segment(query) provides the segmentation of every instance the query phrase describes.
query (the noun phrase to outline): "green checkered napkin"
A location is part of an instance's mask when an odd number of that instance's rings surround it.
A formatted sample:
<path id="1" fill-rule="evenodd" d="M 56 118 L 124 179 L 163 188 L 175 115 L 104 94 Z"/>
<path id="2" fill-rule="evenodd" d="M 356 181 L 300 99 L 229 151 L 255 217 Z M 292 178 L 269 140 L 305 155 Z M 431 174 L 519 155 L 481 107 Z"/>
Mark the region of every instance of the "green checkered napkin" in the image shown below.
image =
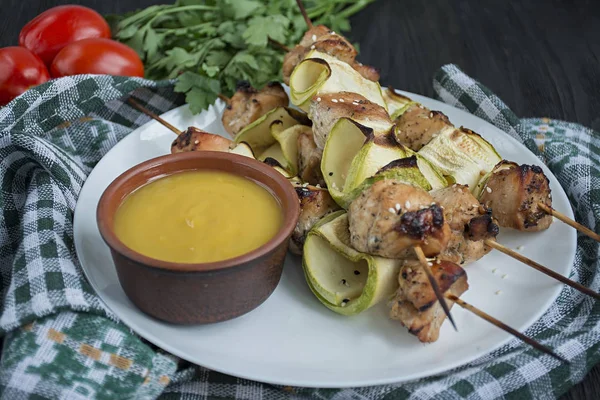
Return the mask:
<path id="1" fill-rule="evenodd" d="M 570 360 L 568 367 L 515 339 L 500 349 L 465 366 L 437 376 L 402 384 L 338 390 L 279 387 L 227 376 L 192 365 L 162 351 L 136 336 L 110 312 L 93 291 L 83 275 L 75 255 L 72 224 L 73 212 L 79 192 L 87 175 L 102 156 L 121 139 L 149 119 L 123 103 L 123 98 L 132 95 L 155 112 L 161 113 L 182 104 L 182 98 L 173 93 L 171 82 L 152 82 L 147 80 L 104 76 L 79 76 L 59 79 L 32 89 L 0 110 L 0 176 L 2 180 L 0 231 L 0 274 L 2 293 L 0 332 L 5 336 L 0 364 L 0 387 L 3 399 L 84 399 L 155 399 L 301 399 L 306 398 L 329 399 L 432 399 L 556 398 L 581 379 L 600 358 L 600 307 L 591 299 L 566 286 L 557 301 L 526 333 Z M 440 99 L 491 122 L 522 142 L 545 161 L 562 184 L 572 203 L 579 221 L 595 229 L 600 214 L 600 174 L 598 169 L 600 142 L 596 133 L 579 125 L 546 119 L 519 119 L 491 92 L 451 64 L 436 73 L 434 88 Z M 600 290 L 600 280 L 597 276 L 598 244 L 584 236 L 579 236 L 577 254 L 571 277 L 596 291 Z"/>

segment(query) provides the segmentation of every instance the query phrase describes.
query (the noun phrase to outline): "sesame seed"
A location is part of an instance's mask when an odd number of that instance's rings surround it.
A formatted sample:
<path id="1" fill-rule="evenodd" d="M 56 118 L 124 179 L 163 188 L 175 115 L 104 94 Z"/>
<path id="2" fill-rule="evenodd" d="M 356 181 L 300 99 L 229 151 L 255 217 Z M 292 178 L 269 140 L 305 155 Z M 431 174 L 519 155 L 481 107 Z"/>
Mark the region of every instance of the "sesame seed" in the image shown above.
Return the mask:
<path id="1" fill-rule="evenodd" d="M 317 40 L 317 36 L 313 34 L 312 36 L 312 40 L 315 41 Z"/>
<path id="2" fill-rule="evenodd" d="M 430 268 L 431 266 L 432 268 L 433 264 L 432 262 L 428 262 L 427 264 Z"/>
<path id="3" fill-rule="evenodd" d="M 195 140 L 194 144 L 199 144 L 199 140 Z"/>
<path id="4" fill-rule="evenodd" d="M 433 112 L 430 112 L 429 117 L 430 118 L 434 117 L 433 116 Z"/>
<path id="5" fill-rule="evenodd" d="M 441 260 L 439 258 L 436 262 L 436 264 L 441 264 Z"/>
<path id="6" fill-rule="evenodd" d="M 457 184 L 453 184 L 452 187 L 452 188 L 456 188 L 457 186 Z"/>
<path id="7" fill-rule="evenodd" d="M 495 292 L 496 295 L 500 295 L 502 292 L 502 290 L 499 290 Z"/>
<path id="8" fill-rule="evenodd" d="M 409 274 L 413 272 L 412 268 L 408 267 L 406 270 L 407 273 Z"/>
<path id="9" fill-rule="evenodd" d="M 398 212 L 401 208 L 400 204 L 398 203 L 396 203 L 395 206 L 396 210 L 398 210 Z"/>
<path id="10" fill-rule="evenodd" d="M 334 35 L 336 34 L 335 31 L 332 31 L 331 34 Z"/>
<path id="11" fill-rule="evenodd" d="M 487 193 L 492 193 L 492 189 L 489 187 L 486 188 Z"/>
<path id="12" fill-rule="evenodd" d="M 410 208 L 411 206 L 410 200 L 409 202 L 408 199 L 405 203 L 405 208 Z"/>
<path id="13" fill-rule="evenodd" d="M 334 103 L 338 103 L 338 100 L 336 99 L 332 99 L 333 104 Z"/>
<path id="14" fill-rule="evenodd" d="M 315 45 L 313 45 L 309 48 L 312 50 L 316 49 L 315 48 Z"/>
<path id="15" fill-rule="evenodd" d="M 424 106 L 420 104 L 419 103 L 419 108 L 424 109 Z"/>
<path id="16" fill-rule="evenodd" d="M 317 100 L 317 102 L 320 102 L 321 101 L 321 97 L 318 97 Z"/>
<path id="17" fill-rule="evenodd" d="M 396 210 L 395 209 L 390 207 L 388 210 L 390 213 L 395 214 L 396 214 Z"/>
<path id="18" fill-rule="evenodd" d="M 343 103 L 344 103 L 344 99 L 342 98 L 340 98 L 339 101 Z"/>

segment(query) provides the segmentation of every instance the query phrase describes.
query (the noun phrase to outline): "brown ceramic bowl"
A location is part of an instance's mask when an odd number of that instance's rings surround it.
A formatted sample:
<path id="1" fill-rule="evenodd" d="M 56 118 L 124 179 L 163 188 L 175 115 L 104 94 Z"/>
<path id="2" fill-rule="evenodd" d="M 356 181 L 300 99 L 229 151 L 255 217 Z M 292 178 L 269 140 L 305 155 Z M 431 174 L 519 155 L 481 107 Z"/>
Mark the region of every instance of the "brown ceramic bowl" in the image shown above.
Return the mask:
<path id="1" fill-rule="evenodd" d="M 221 152 L 187 152 L 158 157 L 135 166 L 122 174 L 111 183 L 101 197 L 97 211 L 97 220 L 100 233 L 110 248 L 120 282 L 126 294 L 133 303 L 144 312 L 160 320 L 178 324 L 190 324 L 211 323 L 231 319 L 251 311 L 265 301 L 272 293 L 280 280 L 289 240 L 298 218 L 299 204 L 295 191 L 289 181 L 268 165 L 244 156 Z M 284 217 L 283 224 L 276 236 L 259 248 L 240 256 L 222 261 L 198 264 L 187 264 L 162 261 L 145 256 L 125 246 L 114 233 L 113 226 L 115 213 L 126 196 L 138 188 L 158 178 L 179 172 L 200 169 L 211 169 L 232 173 L 251 179 L 270 191 L 281 205 Z M 250 226 L 247 234 L 253 234 Z"/>

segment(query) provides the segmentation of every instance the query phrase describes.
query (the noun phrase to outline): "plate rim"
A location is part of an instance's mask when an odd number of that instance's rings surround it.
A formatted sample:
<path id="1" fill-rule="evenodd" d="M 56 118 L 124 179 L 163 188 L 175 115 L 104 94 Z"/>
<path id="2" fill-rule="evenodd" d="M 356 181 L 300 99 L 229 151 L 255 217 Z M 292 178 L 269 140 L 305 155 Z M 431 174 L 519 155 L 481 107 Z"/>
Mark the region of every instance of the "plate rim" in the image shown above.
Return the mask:
<path id="1" fill-rule="evenodd" d="M 171 346 L 168 341 L 154 335 L 146 329 L 124 322 L 129 318 L 118 308 L 114 309 L 107 304 L 103 297 L 94 280 L 90 276 L 88 270 L 81 261 L 83 251 L 78 239 L 76 218 L 82 206 L 79 201 L 91 175 L 96 173 L 101 162 L 114 151 L 118 151 L 118 147 L 123 140 L 132 135 L 145 130 L 157 122 L 151 119 L 131 132 L 112 147 L 98 162 L 88 175 L 79 193 L 73 217 L 74 245 L 79 262 L 86 278 L 102 302 L 121 322 L 138 335 L 166 351 L 180 358 L 213 371 L 240 378 L 263 383 L 277 385 L 285 385 L 308 388 L 332 388 L 339 389 L 357 387 L 369 387 L 390 384 L 398 384 L 436 376 L 466 365 L 495 351 L 515 339 L 511 335 L 499 341 L 481 353 L 466 360 L 462 360 L 446 364 L 442 367 L 431 369 L 426 372 L 404 375 L 398 378 L 365 379 L 364 381 L 343 382 L 313 383 L 305 379 L 298 379 L 292 378 L 285 382 L 270 379 L 251 374 L 232 372 L 219 366 L 199 364 L 192 360 L 185 352 L 178 350 L 176 346 Z M 455 109 L 482 121 L 503 134 L 503 140 L 511 141 L 517 146 L 537 159 L 559 183 L 560 190 L 571 206 L 562 212 L 573 219 L 572 205 L 564 189 L 556 177 L 543 161 L 522 143 L 490 122 L 466 110 L 461 109 L 452 104 L 411 92 L 396 89 L 396 91 L 415 100 L 431 102 Z M 530 323 L 523 327 L 515 328 L 523 333 L 536 323 L 550 308 L 566 286 L 562 283 L 555 286 L 552 294 L 536 314 L 529 318 Z M 189 109 L 188 104 L 184 104 L 159 115 L 163 118 L 169 120 L 172 116 Z M 574 243 L 574 250 L 568 271 L 571 273 L 576 256 L 577 242 L 577 235 L 575 231 L 571 236 Z M 153 319 L 149 316 L 144 315 L 148 319 Z M 382 91 L 387 88 L 382 86 Z M 216 105 L 222 100 L 217 100 Z"/>

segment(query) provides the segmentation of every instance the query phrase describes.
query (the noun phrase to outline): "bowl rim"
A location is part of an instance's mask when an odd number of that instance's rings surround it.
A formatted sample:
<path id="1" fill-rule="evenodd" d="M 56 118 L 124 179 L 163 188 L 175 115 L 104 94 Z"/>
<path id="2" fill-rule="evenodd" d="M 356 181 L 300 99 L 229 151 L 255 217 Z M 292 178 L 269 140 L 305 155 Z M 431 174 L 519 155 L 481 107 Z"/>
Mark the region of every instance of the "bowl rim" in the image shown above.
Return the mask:
<path id="1" fill-rule="evenodd" d="M 145 266 L 165 271 L 178 272 L 209 272 L 219 271 L 238 266 L 242 266 L 251 261 L 264 256 L 271 252 L 281 245 L 291 234 L 296 225 L 299 216 L 300 208 L 295 189 L 289 180 L 270 166 L 257 160 L 244 156 L 226 152 L 212 151 L 184 152 L 160 156 L 138 163 L 121 174 L 111 182 L 103 192 L 97 205 L 96 220 L 101 237 L 110 249 L 129 259 Z M 117 236 L 112 227 L 108 226 L 108 220 L 107 216 L 111 199 L 122 185 L 134 178 L 140 173 L 152 170 L 152 177 L 130 191 L 127 195 L 149 183 L 154 179 L 181 172 L 197 170 L 220 170 L 217 164 L 214 168 L 184 168 L 165 174 L 164 167 L 168 165 L 194 159 L 206 159 L 220 161 L 227 160 L 244 167 L 253 169 L 263 176 L 269 177 L 282 187 L 286 199 L 282 198 L 272 187 L 262 180 L 257 180 L 260 184 L 269 190 L 279 203 L 283 213 L 283 223 L 278 232 L 268 242 L 253 250 L 236 257 L 218 261 L 203 263 L 183 263 L 160 260 L 142 254 L 126 246 Z M 246 177 L 241 171 L 237 170 L 227 172 Z M 290 204 L 286 209 L 285 203 Z"/>

